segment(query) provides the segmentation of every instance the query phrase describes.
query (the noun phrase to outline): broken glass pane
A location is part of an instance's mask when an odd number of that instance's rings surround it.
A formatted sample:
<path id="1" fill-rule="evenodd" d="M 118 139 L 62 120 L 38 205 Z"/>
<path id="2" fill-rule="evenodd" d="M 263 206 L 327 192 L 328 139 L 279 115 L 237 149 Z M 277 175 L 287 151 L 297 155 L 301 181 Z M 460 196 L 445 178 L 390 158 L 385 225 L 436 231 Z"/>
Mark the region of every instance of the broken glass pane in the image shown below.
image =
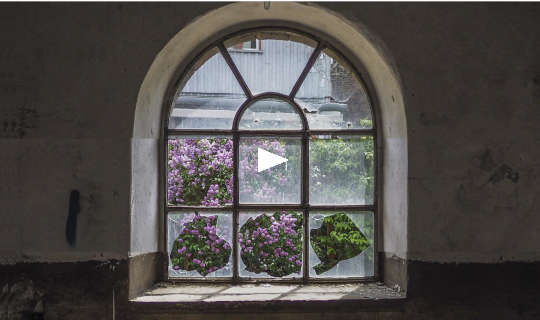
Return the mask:
<path id="1" fill-rule="evenodd" d="M 168 232 L 169 272 L 169 277 L 232 277 L 232 214 L 229 212 L 225 213 L 221 212 L 213 212 L 195 213 L 186 212 L 182 213 L 170 213 L 167 218 Z"/>
<path id="2" fill-rule="evenodd" d="M 303 217 L 302 213 L 290 211 L 276 211 L 278 212 L 254 213 L 245 212 L 240 214 L 240 222 L 241 226 L 238 237 L 240 260 L 240 266 L 239 271 L 241 277 L 250 277 L 254 278 L 269 277 L 301 277 L 302 271 L 302 261 Z"/>
<path id="3" fill-rule="evenodd" d="M 322 278 L 327 277 L 365 277 L 373 275 L 374 267 L 374 252 L 373 248 L 374 230 L 373 214 L 369 212 L 312 212 L 309 219 L 310 233 L 310 258 L 309 262 L 310 268 L 310 277 Z"/>

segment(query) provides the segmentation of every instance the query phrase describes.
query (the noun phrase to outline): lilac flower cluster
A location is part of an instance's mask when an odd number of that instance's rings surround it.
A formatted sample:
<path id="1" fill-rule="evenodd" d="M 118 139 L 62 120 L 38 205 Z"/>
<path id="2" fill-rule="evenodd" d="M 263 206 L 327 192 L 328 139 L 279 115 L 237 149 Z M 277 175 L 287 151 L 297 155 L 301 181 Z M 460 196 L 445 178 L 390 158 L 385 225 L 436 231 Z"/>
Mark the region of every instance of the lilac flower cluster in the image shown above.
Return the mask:
<path id="1" fill-rule="evenodd" d="M 276 139 L 268 138 L 251 138 L 243 140 L 240 149 L 239 162 L 240 200 L 247 202 L 265 203 L 276 202 L 282 202 L 281 194 L 286 186 L 288 185 L 289 179 L 282 170 L 277 170 L 269 169 L 261 172 L 257 172 L 258 160 L 258 148 L 260 148 L 283 157 L 285 156 L 285 144 Z"/>
<path id="2" fill-rule="evenodd" d="M 168 191 L 167 195 L 168 203 L 173 205 L 178 204 L 193 205 L 216 206 L 230 204 L 232 200 L 233 144 L 231 139 L 221 138 L 213 138 L 211 139 L 171 139 L 168 143 Z"/>
<path id="3" fill-rule="evenodd" d="M 240 229 L 238 236 L 238 240 L 240 248 L 241 258 L 245 265 L 247 271 L 258 273 L 265 272 L 271 276 L 280 277 L 286 276 L 295 273 L 300 273 L 302 264 L 302 227 L 303 215 L 293 212 L 289 213 L 285 211 L 281 212 L 275 212 L 271 217 L 265 214 L 261 214 L 254 219 L 250 217 Z"/>
<path id="4" fill-rule="evenodd" d="M 227 266 L 231 252 L 231 245 L 218 236 L 217 223 L 217 216 L 208 216 L 206 217 L 195 214 L 191 221 L 185 222 L 179 236 L 175 241 L 172 249 L 170 255 L 173 270 L 185 270 L 190 271 L 195 270 L 203 276 Z"/>

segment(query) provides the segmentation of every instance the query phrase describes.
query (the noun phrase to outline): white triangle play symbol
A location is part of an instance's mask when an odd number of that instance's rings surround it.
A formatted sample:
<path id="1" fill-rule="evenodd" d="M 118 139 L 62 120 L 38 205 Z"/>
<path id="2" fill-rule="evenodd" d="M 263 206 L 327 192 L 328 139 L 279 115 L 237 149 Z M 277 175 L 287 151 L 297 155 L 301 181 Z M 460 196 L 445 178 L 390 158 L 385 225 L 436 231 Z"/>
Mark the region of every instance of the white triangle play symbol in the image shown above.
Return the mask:
<path id="1" fill-rule="evenodd" d="M 273 167 L 280 164 L 288 161 L 288 159 L 272 153 L 260 148 L 258 148 L 258 172 L 260 172 Z"/>

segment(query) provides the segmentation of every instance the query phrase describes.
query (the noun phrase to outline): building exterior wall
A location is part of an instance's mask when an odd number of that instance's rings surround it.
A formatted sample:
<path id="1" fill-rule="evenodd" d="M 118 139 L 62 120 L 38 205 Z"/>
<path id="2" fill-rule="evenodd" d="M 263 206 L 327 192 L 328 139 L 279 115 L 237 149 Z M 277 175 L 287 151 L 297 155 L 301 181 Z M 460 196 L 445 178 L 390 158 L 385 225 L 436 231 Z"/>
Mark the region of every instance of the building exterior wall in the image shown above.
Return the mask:
<path id="1" fill-rule="evenodd" d="M 295 82 L 298 78 L 314 49 L 304 44 L 291 41 L 264 39 L 261 43 L 261 51 L 252 51 L 230 50 L 229 54 L 235 63 L 244 67 L 241 73 L 253 92 L 263 92 L 271 88 L 275 88 L 277 92 L 288 94 L 292 88 L 290 84 Z M 186 94 L 208 93 L 230 95 L 244 94 L 224 59 L 218 54 L 210 59 L 196 71 L 181 91 Z M 301 98 L 323 98 L 330 95 L 332 89 L 328 70 L 317 70 L 317 72 L 311 71 L 312 75 L 303 85 L 297 96 Z M 208 81 L 210 76 L 219 81 Z"/>

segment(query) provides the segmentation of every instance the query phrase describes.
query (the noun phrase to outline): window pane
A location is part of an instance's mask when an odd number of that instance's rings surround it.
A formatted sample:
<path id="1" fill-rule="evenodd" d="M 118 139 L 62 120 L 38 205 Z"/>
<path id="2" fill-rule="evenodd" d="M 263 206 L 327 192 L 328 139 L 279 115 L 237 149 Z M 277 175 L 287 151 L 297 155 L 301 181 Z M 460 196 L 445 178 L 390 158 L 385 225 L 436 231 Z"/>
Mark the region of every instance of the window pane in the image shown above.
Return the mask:
<path id="1" fill-rule="evenodd" d="M 256 137 L 241 137 L 239 149 L 239 189 L 240 203 L 275 204 L 283 203 L 285 204 L 300 203 L 300 185 L 301 139 L 293 137 L 287 138 Z"/>
<path id="2" fill-rule="evenodd" d="M 351 68 L 331 50 L 325 49 L 320 55 L 305 79 L 296 96 L 295 100 L 304 110 L 308 110 L 306 114 L 311 129 L 368 128 L 372 128 L 372 122 L 371 107 L 366 90 Z"/>
<path id="3" fill-rule="evenodd" d="M 303 218 L 302 213 L 290 211 L 280 211 L 276 212 L 246 212 L 240 214 L 240 228 L 238 237 L 239 245 L 240 262 L 239 275 L 242 277 L 263 278 L 268 277 L 301 277 L 302 273 L 302 258 L 303 246 L 302 242 L 303 234 Z"/>
<path id="4" fill-rule="evenodd" d="M 365 277 L 374 275 L 374 221 L 372 212 L 353 212 L 347 213 L 336 211 L 332 212 L 311 212 L 309 220 L 310 233 L 309 260 L 310 269 L 309 271 L 310 277 L 322 278 L 327 277 Z"/>
<path id="5" fill-rule="evenodd" d="M 236 112 L 246 98 L 238 82 L 223 57 L 216 49 L 212 49 L 201 58 L 188 75 L 184 81 L 185 85 L 181 86 L 181 92 L 177 95 L 169 120 L 169 128 L 174 129 L 206 129 L 210 128 L 219 129 L 231 129 L 234 116 Z"/>
<path id="6" fill-rule="evenodd" d="M 225 137 L 177 137 L 168 140 L 168 185 L 167 200 L 169 205 L 216 206 L 230 205 L 232 201 L 233 171 L 233 143 L 231 138 Z"/>
<path id="7" fill-rule="evenodd" d="M 311 136 L 309 148 L 309 178 L 310 184 L 309 196 L 310 204 L 319 205 L 329 204 L 333 205 L 344 204 L 355 204 L 360 205 L 373 203 L 374 165 L 374 145 L 372 136 L 321 136 Z"/>
<path id="8" fill-rule="evenodd" d="M 252 104 L 245 110 L 239 123 L 239 129 L 251 130 L 272 129 L 280 130 L 278 129 L 300 130 L 302 129 L 302 125 L 300 117 L 294 108 L 287 102 L 277 99 L 263 99 Z"/>
<path id="9" fill-rule="evenodd" d="M 230 55 L 253 94 L 258 94 L 264 92 L 276 92 L 288 95 L 296 82 L 307 63 L 316 45 L 315 41 L 290 32 L 257 32 L 255 33 L 245 34 L 230 40 L 225 43 L 226 48 L 233 49 L 228 51 Z M 260 39 L 260 50 L 255 53 L 238 52 L 234 50 L 236 44 L 254 40 Z"/>
<path id="10" fill-rule="evenodd" d="M 168 234 L 169 272 L 169 277 L 232 277 L 232 213 L 214 212 L 195 213 L 189 212 L 169 214 L 167 218 Z"/>

